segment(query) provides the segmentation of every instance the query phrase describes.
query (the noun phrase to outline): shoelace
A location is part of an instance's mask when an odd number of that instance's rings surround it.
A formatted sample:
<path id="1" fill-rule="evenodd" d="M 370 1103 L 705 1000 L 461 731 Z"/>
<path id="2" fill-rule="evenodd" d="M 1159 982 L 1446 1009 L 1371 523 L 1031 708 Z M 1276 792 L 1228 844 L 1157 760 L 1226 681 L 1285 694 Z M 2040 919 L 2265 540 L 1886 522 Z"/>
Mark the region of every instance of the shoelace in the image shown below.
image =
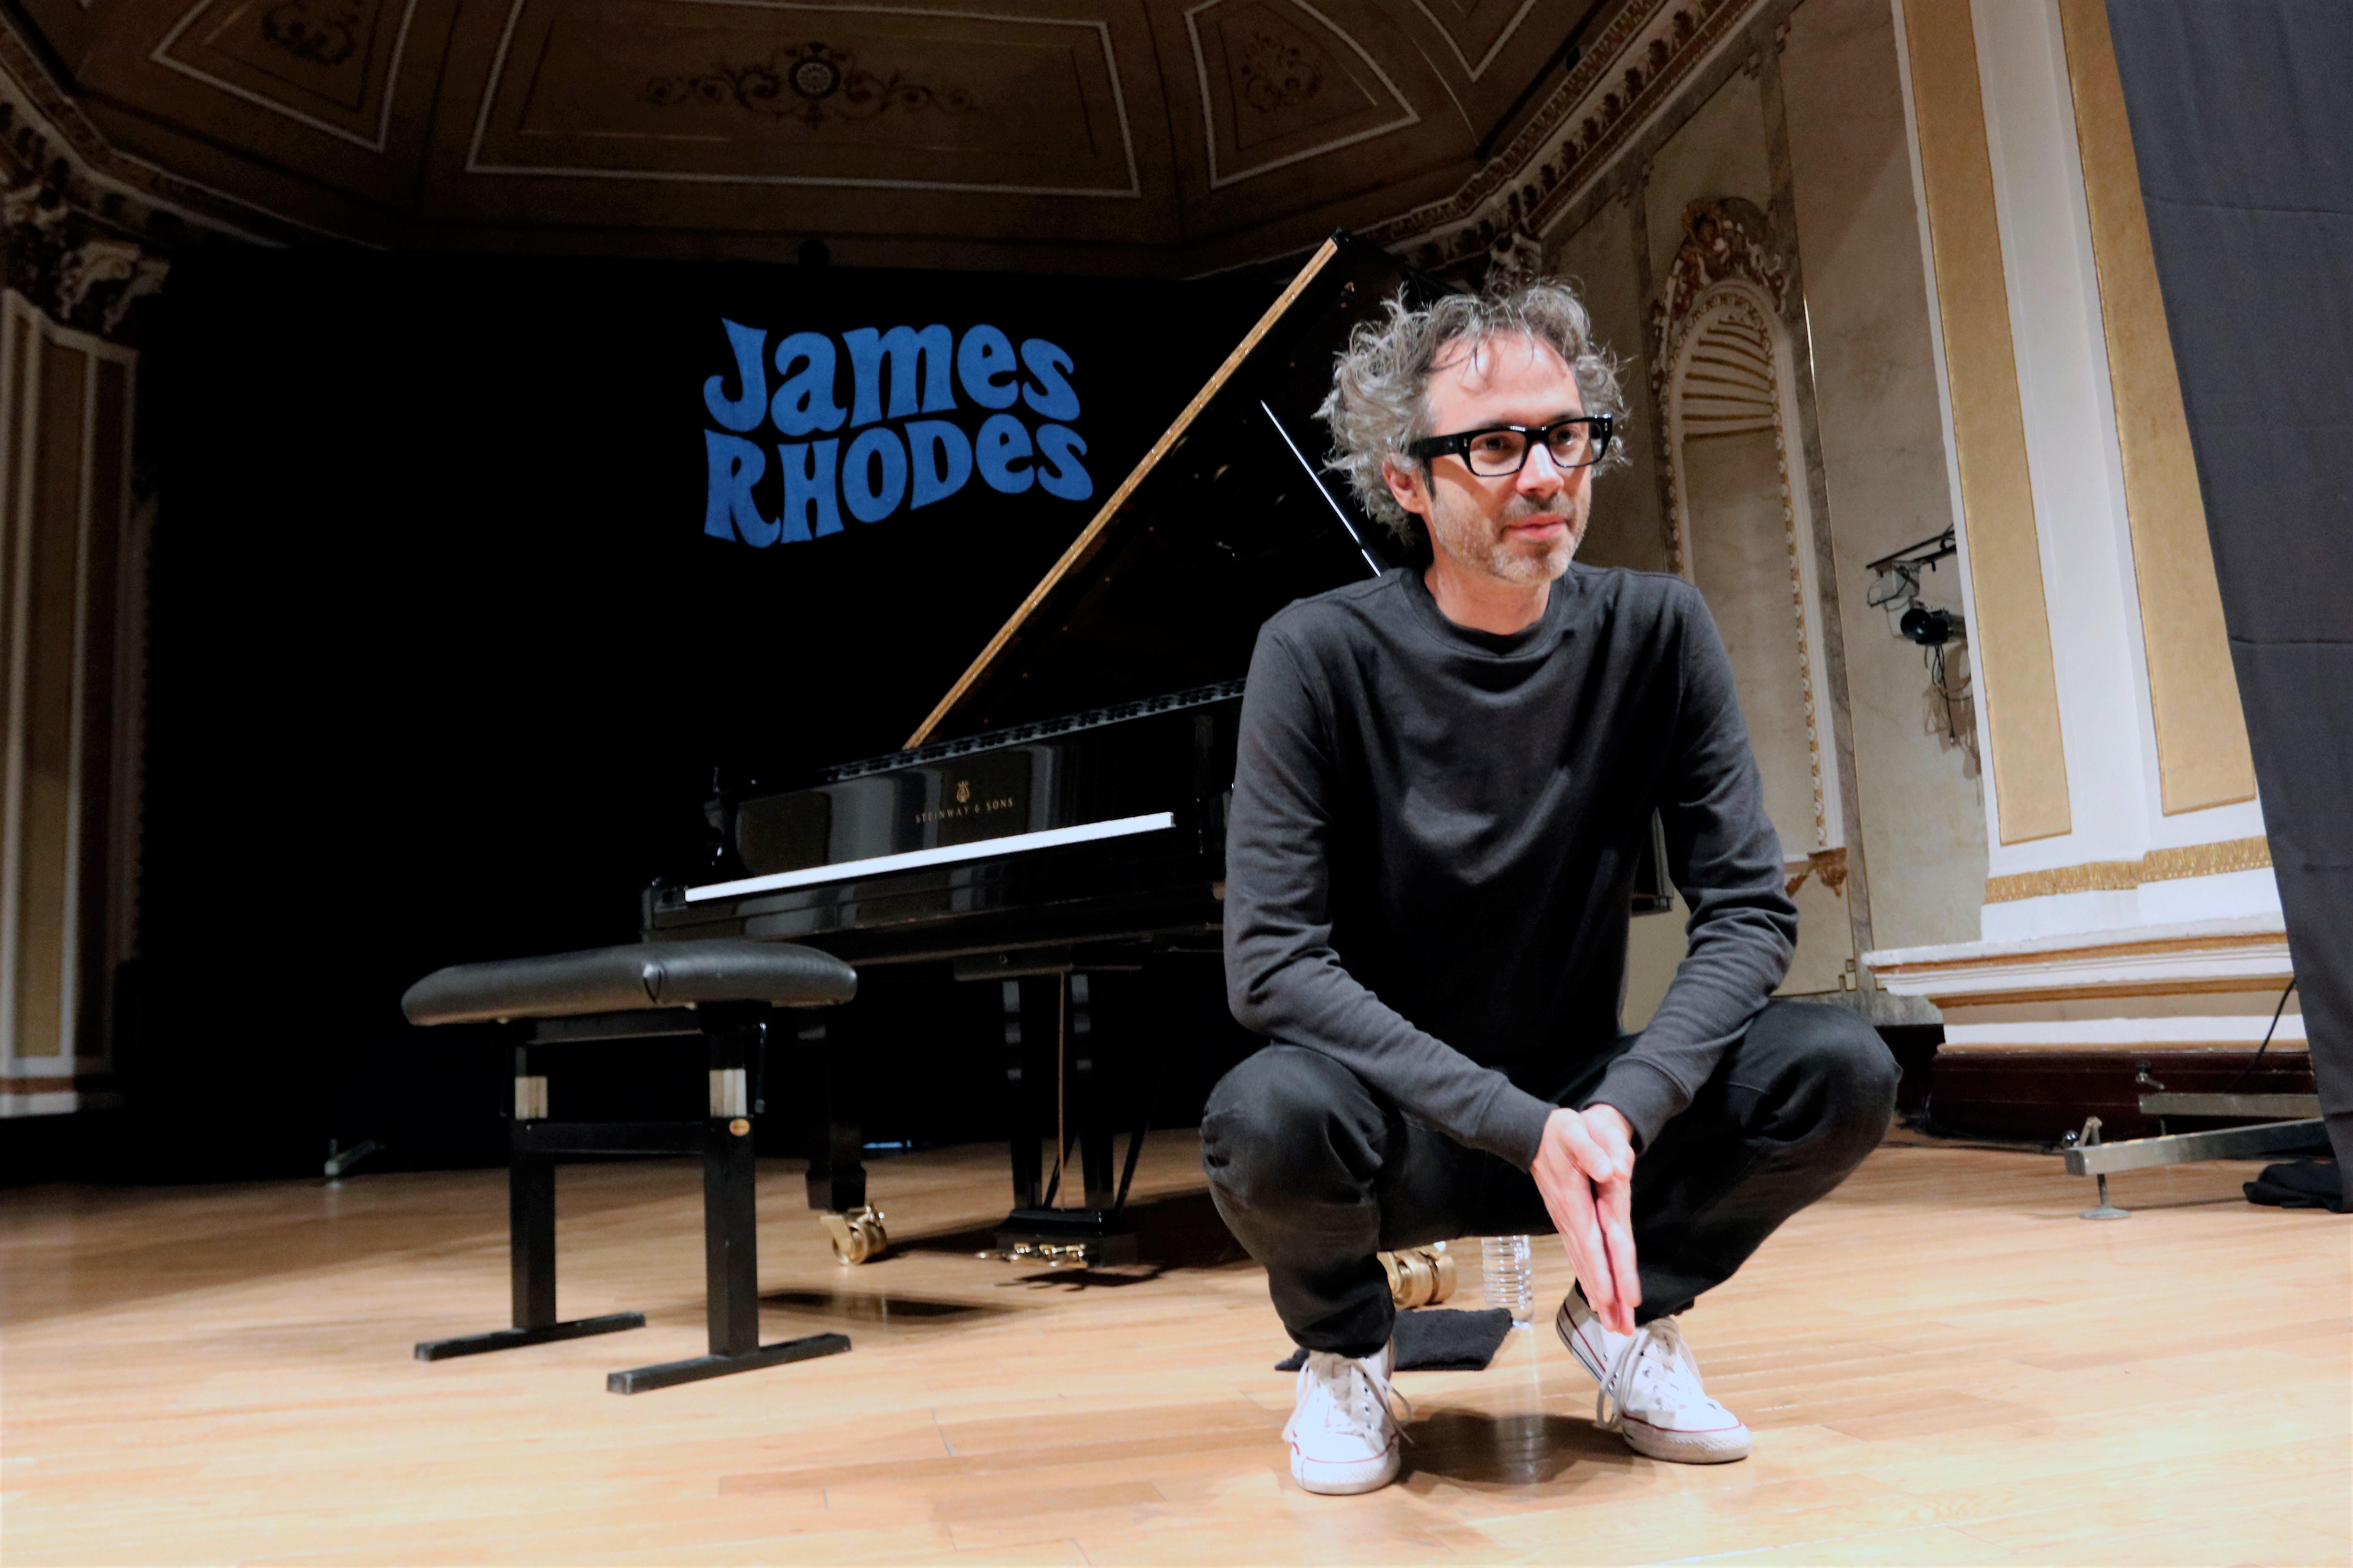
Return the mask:
<path id="1" fill-rule="evenodd" d="M 1326 1382 L 1345 1382 L 1352 1386 L 1332 1392 L 1332 1404 L 1335 1411 L 1357 1404 L 1377 1420 L 1385 1437 L 1397 1437 L 1409 1444 L 1413 1441 L 1404 1425 L 1413 1418 L 1409 1399 L 1395 1390 L 1386 1375 L 1368 1360 L 1345 1360 L 1339 1376 Z"/>
<path id="2" fill-rule="evenodd" d="M 1620 1429 L 1626 1395 L 1644 1365 L 1645 1353 L 1655 1347 L 1662 1352 L 1667 1365 L 1687 1369 L 1696 1388 L 1699 1368 L 1673 1318 L 1661 1318 L 1641 1325 L 1612 1361 L 1597 1397 L 1595 1418 L 1597 1425 L 1607 1432 Z"/>

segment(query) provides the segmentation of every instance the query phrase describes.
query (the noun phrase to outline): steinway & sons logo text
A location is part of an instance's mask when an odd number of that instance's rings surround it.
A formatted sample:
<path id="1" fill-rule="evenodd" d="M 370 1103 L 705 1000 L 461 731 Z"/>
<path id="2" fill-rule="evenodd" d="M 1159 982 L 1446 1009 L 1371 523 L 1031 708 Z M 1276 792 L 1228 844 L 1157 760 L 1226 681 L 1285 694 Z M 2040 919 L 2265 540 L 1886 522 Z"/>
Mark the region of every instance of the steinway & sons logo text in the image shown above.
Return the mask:
<path id="1" fill-rule="evenodd" d="M 774 341 L 765 330 L 722 319 L 735 365 L 703 383 L 704 407 L 718 430 L 705 430 L 709 473 L 704 533 L 761 547 L 840 533 L 846 517 L 868 524 L 946 499 L 977 479 L 1008 496 L 1035 490 L 1066 501 L 1083 502 L 1092 495 L 1092 481 L 1079 461 L 1088 450 L 1073 428 L 1081 405 L 1069 379 L 1073 361 L 1060 346 L 1039 337 L 1015 343 L 994 325 L 972 325 L 959 336 L 944 325 L 792 333 Z M 773 451 L 780 478 L 765 483 Z M 768 445 L 764 426 L 786 440 Z"/>
<path id="2" fill-rule="evenodd" d="M 1017 808 L 1018 802 L 1016 797 L 1009 795 L 976 799 L 970 779 L 960 779 L 955 783 L 953 792 L 953 803 L 918 812 L 915 819 L 918 823 L 952 821 L 990 814 Z"/>

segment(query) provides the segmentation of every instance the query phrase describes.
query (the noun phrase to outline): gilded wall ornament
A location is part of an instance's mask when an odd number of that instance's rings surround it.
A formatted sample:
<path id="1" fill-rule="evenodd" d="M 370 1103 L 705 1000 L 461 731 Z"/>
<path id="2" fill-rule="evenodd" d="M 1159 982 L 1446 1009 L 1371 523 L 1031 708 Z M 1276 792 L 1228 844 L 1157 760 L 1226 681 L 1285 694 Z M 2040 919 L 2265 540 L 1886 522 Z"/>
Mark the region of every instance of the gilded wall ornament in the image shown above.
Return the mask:
<path id="1" fill-rule="evenodd" d="M 1733 279 L 1746 280 L 1766 291 L 1777 313 L 1787 310 L 1788 274 L 1770 240 L 1769 221 L 1762 211 L 1743 198 L 1729 196 L 1689 203 L 1684 212 L 1684 238 L 1672 261 L 1660 300 L 1653 303 L 1650 317 L 1651 337 L 1655 351 L 1667 347 L 1671 325 L 1688 319 L 1697 300 L 1714 285 Z M 1664 358 L 1654 353 L 1653 376 L 1661 375 Z"/>
<path id="2" fill-rule="evenodd" d="M 853 53 L 814 43 L 778 48 L 766 62 L 738 66 L 718 64 L 702 75 L 658 77 L 647 82 L 646 100 L 663 107 L 694 101 L 732 106 L 769 120 L 795 119 L 813 127 L 830 122 L 871 120 L 892 111 L 964 113 L 978 107 L 970 92 L 962 87 L 935 87 L 913 81 L 895 69 L 886 75 L 860 69 Z"/>

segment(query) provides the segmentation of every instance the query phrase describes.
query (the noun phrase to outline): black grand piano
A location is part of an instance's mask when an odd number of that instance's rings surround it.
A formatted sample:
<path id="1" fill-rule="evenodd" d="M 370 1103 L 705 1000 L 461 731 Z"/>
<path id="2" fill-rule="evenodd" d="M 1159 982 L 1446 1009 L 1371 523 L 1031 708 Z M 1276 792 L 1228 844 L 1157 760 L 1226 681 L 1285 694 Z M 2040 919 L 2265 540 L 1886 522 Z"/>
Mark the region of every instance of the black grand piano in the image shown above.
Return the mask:
<path id="1" fill-rule="evenodd" d="M 1339 233 L 1323 245 L 911 736 L 905 750 L 791 779 L 724 790 L 706 809 L 718 835 L 714 863 L 693 885 L 659 885 L 647 895 L 643 934 L 652 941 L 727 936 L 794 941 L 830 950 L 877 980 L 892 966 L 948 964 L 958 979 L 1000 981 L 1006 1003 L 1015 1202 L 997 1241 L 1008 1252 L 1098 1262 L 1132 1256 L 1133 1240 L 1118 1217 L 1127 1177 L 1113 1185 L 1112 1123 L 1085 1047 L 1091 974 L 1133 968 L 1154 952 L 1215 949 L 1220 939 L 1224 826 L 1243 677 L 1260 624 L 1287 602 L 1387 570 L 1395 548 L 1319 467 L 1330 439 L 1315 413 L 1347 333 L 1400 291 L 1419 302 L 1444 289 L 1377 248 Z M 841 1107 L 812 1159 L 810 1194 L 845 1258 L 860 1257 L 881 1239 L 866 1214 L 855 1118 Z M 1060 1180 L 1075 1143 L 1077 1181 Z"/>
<path id="2" fill-rule="evenodd" d="M 1087 1042 L 1092 977 L 1134 968 L 1155 953 L 1219 948 L 1225 831 L 1242 683 L 1260 625 L 1287 603 L 1401 565 L 1394 545 L 1320 468 L 1330 437 L 1315 414 L 1347 334 L 1399 292 L 1419 304 L 1446 289 L 1372 245 L 1338 233 L 1323 245 L 898 752 L 794 779 L 724 791 L 706 808 L 717 838 L 715 864 L 695 885 L 660 886 L 647 895 L 644 936 L 653 940 L 742 936 L 816 945 L 854 964 L 870 982 L 895 966 L 948 966 L 957 978 L 1003 984 L 1015 1203 L 997 1239 L 1007 1252 L 1101 1263 L 1134 1255 L 1120 1216 L 1142 1129 L 1130 1138 L 1125 1172 L 1113 1181 L 1112 1122 Z M 808 1192 L 845 1260 L 857 1261 L 881 1239 L 866 1210 L 855 1118 L 838 1102 L 813 1153 Z M 822 1074 L 825 1050 L 805 1032 L 802 1061 Z M 1075 1142 L 1078 1181 L 1060 1180 Z"/>

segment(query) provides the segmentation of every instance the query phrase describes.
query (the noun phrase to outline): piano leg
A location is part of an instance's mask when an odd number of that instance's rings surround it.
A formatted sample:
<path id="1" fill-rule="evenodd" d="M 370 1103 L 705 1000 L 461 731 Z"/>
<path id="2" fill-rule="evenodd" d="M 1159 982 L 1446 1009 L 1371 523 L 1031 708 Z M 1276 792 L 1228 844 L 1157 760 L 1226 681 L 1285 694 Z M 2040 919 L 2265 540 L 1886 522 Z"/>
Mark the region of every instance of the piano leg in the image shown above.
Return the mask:
<path id="1" fill-rule="evenodd" d="M 1100 984 L 1086 974 L 1070 976 L 1069 1049 L 1070 1096 L 1081 1158 L 1085 1208 L 1109 1212 L 1116 1203 L 1113 1178 L 1113 1131 L 1109 1103 L 1109 1073 L 1098 1070 L 1109 1063 L 1098 1054 L 1099 1038 L 1095 1032 Z"/>
<path id="2" fill-rule="evenodd" d="M 848 1266 L 878 1258 L 889 1245 L 882 1214 L 868 1206 L 862 1139 L 849 1058 L 842 1049 L 841 1009 L 821 1012 L 801 1023 L 797 1031 L 799 1080 L 808 1093 L 810 1115 L 807 1141 L 810 1164 L 806 1174 L 807 1198 L 839 1262 Z"/>
<path id="3" fill-rule="evenodd" d="M 809 1166 L 806 1175 L 808 1207 L 819 1211 L 848 1211 L 864 1206 L 867 1201 L 862 1138 L 847 1059 L 840 1050 L 840 1022 L 828 1009 L 800 1023 L 797 1033 L 797 1078 L 807 1096 Z"/>
<path id="4" fill-rule="evenodd" d="M 1036 1061 L 1039 1030 L 1025 1030 L 1025 1001 L 1032 1001 L 1040 986 L 1009 979 L 1002 983 L 1008 1118 L 1014 1205 L 1017 1210 L 1039 1208 L 1042 1194 L 1041 1143 L 1052 1137 L 1050 1119 L 1040 1116 L 1038 1103 L 1041 1083 L 1050 1081 Z"/>
<path id="5" fill-rule="evenodd" d="M 1092 1264 L 1134 1261 L 1134 1236 L 1113 1209 L 1112 1129 L 1099 1091 L 1092 987 L 1086 976 L 1052 975 L 1004 982 L 1009 1122 L 1015 1207 L 997 1231 L 997 1246 L 1013 1256 Z M 1058 1171 L 1050 1183 L 1044 1179 L 1042 1147 L 1057 1150 Z M 1084 1206 L 1055 1207 L 1083 1187 Z M 1081 1156 L 1079 1171 L 1066 1169 L 1074 1145 Z"/>

